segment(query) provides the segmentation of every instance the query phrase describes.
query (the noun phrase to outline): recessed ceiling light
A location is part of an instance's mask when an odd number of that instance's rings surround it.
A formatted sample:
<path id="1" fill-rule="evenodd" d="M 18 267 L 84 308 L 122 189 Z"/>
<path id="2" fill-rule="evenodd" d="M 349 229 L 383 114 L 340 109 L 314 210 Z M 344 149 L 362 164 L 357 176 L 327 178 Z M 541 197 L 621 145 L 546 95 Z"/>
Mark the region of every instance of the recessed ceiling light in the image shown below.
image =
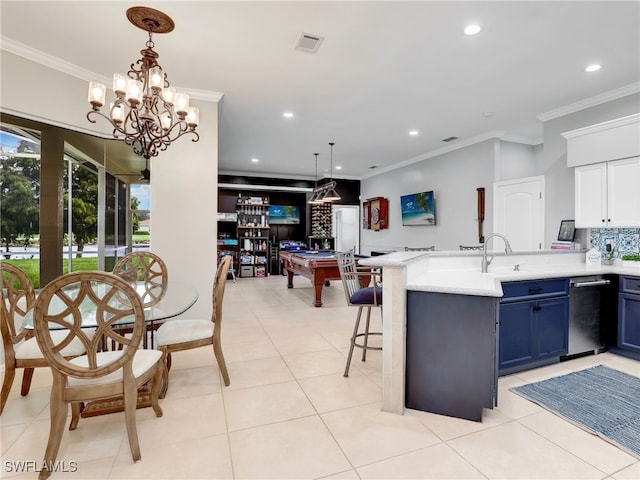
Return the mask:
<path id="1" fill-rule="evenodd" d="M 338 165 L 334 168 L 336 168 L 336 170 L 341 170 L 342 168 L 343 167 Z"/>
<path id="2" fill-rule="evenodd" d="M 586 72 L 593 72 L 597 71 L 601 69 L 601 65 L 597 64 L 592 64 L 588 66 L 585 69 Z"/>
<path id="3" fill-rule="evenodd" d="M 474 35 L 480 32 L 481 28 L 480 26 L 475 24 L 470 24 L 472 25 L 468 25 L 464 30 L 465 35 Z"/>
<path id="4" fill-rule="evenodd" d="M 294 116 L 295 115 L 291 112 L 287 112 L 289 111 L 285 112 L 284 111 L 283 116 L 286 118 L 293 118 Z"/>
<path id="5" fill-rule="evenodd" d="M 253 158 L 250 160 L 254 163 L 258 163 L 259 161 L 259 159 L 257 158 Z"/>
<path id="6" fill-rule="evenodd" d="M 420 133 L 416 130 L 411 130 L 410 132 L 409 130 L 409 135 L 414 136 L 416 136 Z"/>

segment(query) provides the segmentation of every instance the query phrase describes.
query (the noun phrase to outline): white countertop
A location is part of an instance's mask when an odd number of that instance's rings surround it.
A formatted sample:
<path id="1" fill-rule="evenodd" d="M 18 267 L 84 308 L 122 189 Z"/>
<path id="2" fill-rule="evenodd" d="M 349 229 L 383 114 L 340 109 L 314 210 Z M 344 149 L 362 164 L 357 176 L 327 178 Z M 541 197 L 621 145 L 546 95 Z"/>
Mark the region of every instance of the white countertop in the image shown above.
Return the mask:
<path id="1" fill-rule="evenodd" d="M 619 259 L 612 265 L 586 265 L 584 252 L 543 251 L 541 252 L 517 252 L 510 254 L 491 252 L 495 257 L 488 269 L 488 273 L 481 273 L 480 266 L 482 254 L 475 252 L 398 252 L 361 260 L 360 264 L 382 267 L 407 267 L 407 289 L 412 290 L 456 294 L 499 297 L 503 295 L 502 282 L 609 274 L 640 276 L 640 268 L 626 268 Z M 519 270 L 513 270 L 517 264 Z"/>

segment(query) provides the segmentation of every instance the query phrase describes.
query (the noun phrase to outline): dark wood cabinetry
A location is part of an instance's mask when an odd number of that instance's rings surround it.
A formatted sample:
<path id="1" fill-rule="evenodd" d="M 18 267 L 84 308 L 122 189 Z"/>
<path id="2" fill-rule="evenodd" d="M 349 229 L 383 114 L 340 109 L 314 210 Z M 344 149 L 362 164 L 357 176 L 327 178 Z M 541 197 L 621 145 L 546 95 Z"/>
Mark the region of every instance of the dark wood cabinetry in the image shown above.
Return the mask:
<path id="1" fill-rule="evenodd" d="M 569 278 L 548 280 L 513 282 L 503 284 L 504 295 L 500 301 L 499 318 L 498 367 L 500 375 L 507 374 L 559 361 L 560 357 L 568 353 L 569 301 Z"/>

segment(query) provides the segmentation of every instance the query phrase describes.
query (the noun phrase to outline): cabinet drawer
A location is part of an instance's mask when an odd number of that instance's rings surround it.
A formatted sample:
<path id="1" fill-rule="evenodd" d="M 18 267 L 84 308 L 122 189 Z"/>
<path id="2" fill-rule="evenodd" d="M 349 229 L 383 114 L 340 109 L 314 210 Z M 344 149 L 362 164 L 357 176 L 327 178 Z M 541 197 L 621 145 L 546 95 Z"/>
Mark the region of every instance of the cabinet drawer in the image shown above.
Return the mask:
<path id="1" fill-rule="evenodd" d="M 640 277 L 620 276 L 619 287 L 619 291 L 625 293 L 640 294 Z"/>
<path id="2" fill-rule="evenodd" d="M 568 295 L 569 291 L 569 278 L 559 278 L 557 279 L 524 281 L 514 282 L 506 282 L 502 284 L 503 294 L 501 301 L 503 303 L 525 300 L 534 299 L 545 298 L 557 296 Z"/>

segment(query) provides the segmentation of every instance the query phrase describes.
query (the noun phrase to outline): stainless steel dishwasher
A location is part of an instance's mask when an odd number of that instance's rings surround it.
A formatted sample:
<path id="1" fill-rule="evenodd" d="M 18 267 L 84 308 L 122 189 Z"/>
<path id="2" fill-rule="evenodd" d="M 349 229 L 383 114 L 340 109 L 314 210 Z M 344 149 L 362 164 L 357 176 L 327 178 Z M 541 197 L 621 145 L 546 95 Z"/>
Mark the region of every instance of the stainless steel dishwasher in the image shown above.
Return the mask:
<path id="1" fill-rule="evenodd" d="M 607 323 L 610 323 L 610 311 L 607 300 L 611 280 L 600 275 L 570 278 L 569 312 L 568 352 L 567 356 L 589 353 L 601 353 L 606 347 L 606 335 Z"/>

